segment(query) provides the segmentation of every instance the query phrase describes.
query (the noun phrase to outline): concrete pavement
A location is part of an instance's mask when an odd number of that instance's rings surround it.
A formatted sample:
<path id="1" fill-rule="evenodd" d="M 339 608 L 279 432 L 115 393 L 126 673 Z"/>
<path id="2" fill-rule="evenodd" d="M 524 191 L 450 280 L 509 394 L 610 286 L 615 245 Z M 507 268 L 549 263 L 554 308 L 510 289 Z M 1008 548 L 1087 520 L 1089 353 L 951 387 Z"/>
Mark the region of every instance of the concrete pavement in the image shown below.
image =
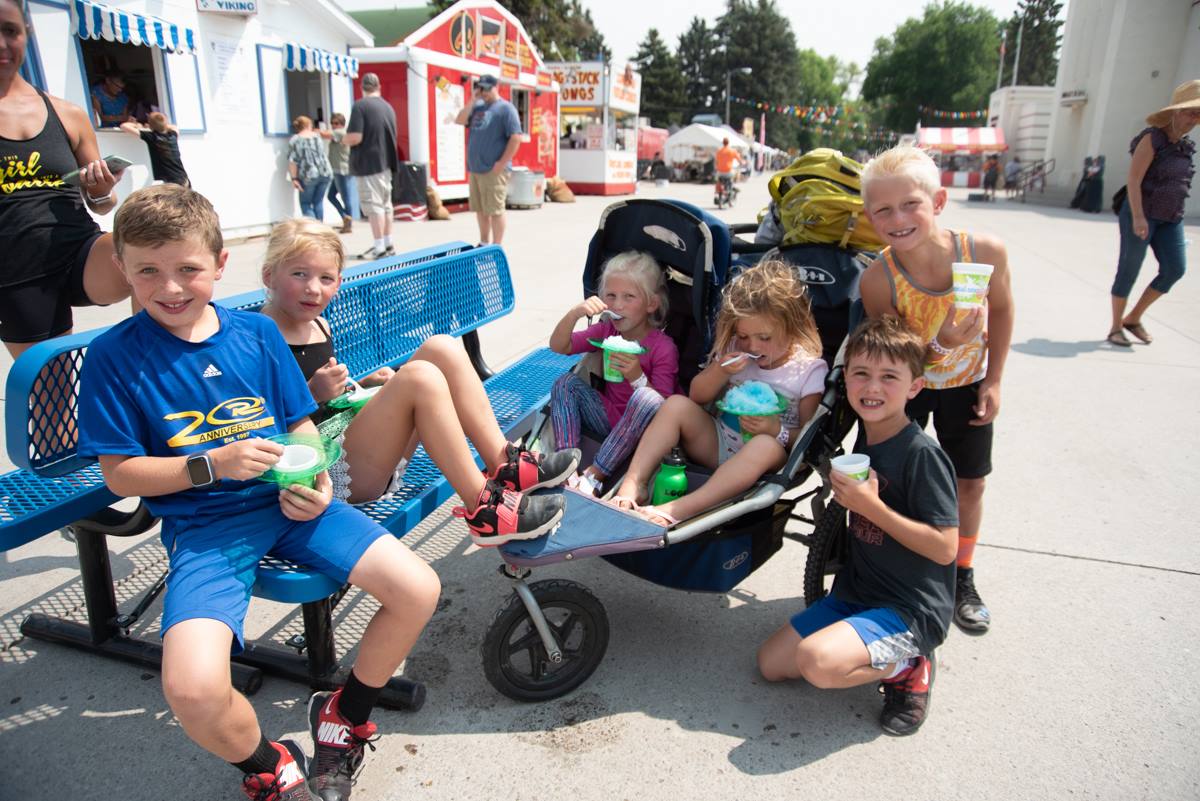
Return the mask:
<path id="1" fill-rule="evenodd" d="M 944 646 L 929 721 L 918 735 L 900 741 L 882 735 L 875 722 L 880 702 L 872 686 L 830 693 L 801 685 L 767 686 L 754 675 L 753 656 L 758 643 L 797 610 L 805 550 L 793 542 L 728 596 L 660 590 L 593 559 L 543 570 L 534 578 L 567 577 L 592 588 L 607 607 L 613 634 L 604 663 L 583 687 L 557 702 L 526 706 L 501 697 L 483 678 L 478 652 L 487 624 L 510 592 L 493 553 L 477 550 L 445 507 L 403 540 L 438 569 L 444 585 L 442 605 L 404 670 L 429 685 L 429 702 L 419 713 L 377 712 L 383 738 L 366 762 L 354 799 L 609 799 L 856 798 L 878 793 L 930 799 L 1197 799 L 1199 693 L 1190 668 L 1200 640 L 1200 542 L 1185 499 L 1200 482 L 1196 396 L 1200 395 L 1200 279 L 1188 275 L 1144 320 L 1156 343 L 1123 351 L 1103 343 L 1118 240 L 1115 217 L 1009 203 L 973 204 L 955 192 L 943 219 L 948 226 L 999 235 L 1008 242 L 1018 314 L 976 567 L 978 585 L 996 620 L 991 633 L 975 639 L 953 630 Z M 57 534 L 0 557 L 0 798 L 238 798 L 236 772 L 191 744 L 170 715 L 154 673 L 20 638 L 16 625 L 33 608 L 78 615 L 81 600 L 73 546 Z M 580 198 L 579 203 L 511 213 L 506 245 L 517 289 L 517 312 L 483 329 L 484 354 L 498 366 L 543 343 L 566 307 L 578 297 L 586 244 L 608 199 Z M 253 700 L 269 736 L 296 736 L 310 748 L 304 722 L 305 688 L 270 678 Z M 165 561 L 153 535 L 112 544 L 122 599 L 152 583 Z M 398 248 L 477 238 L 473 218 L 463 213 L 446 223 L 397 224 Z M 221 289 L 225 295 L 255 287 L 263 242 L 236 244 Z M 255 601 L 247 630 L 285 638 L 301 627 L 296 609 Z M 339 637 L 349 648 L 370 617 L 370 602 L 354 596 L 339 608 Z M 766 198 L 764 178 L 746 185 L 729 221 L 749 221 Z M 708 187 L 675 185 L 642 191 L 710 204 Z M 120 309 L 83 311 L 79 329 L 119 320 Z M 1200 227 L 1188 227 L 1190 264 L 1200 270 Z M 366 247 L 369 235 L 361 227 L 346 239 L 352 252 Z M 1138 291 L 1154 272 L 1149 258 Z"/>

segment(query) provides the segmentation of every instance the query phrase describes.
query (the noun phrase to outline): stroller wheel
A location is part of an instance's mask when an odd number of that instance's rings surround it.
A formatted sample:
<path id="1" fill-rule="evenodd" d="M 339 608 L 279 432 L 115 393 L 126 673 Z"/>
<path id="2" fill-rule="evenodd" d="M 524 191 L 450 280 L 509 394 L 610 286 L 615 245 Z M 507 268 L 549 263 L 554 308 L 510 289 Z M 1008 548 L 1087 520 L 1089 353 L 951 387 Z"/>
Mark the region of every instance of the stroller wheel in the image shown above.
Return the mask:
<path id="1" fill-rule="evenodd" d="M 530 583 L 529 588 L 546 619 L 562 653 L 561 662 L 552 661 L 521 598 L 514 593 L 489 625 L 481 650 L 484 672 L 487 679 L 502 694 L 519 701 L 539 701 L 560 697 L 582 684 L 595 670 L 603 658 L 609 638 L 609 625 L 604 607 L 593 593 L 582 585 L 567 580 L 549 580 Z"/>
<path id="2" fill-rule="evenodd" d="M 806 607 L 814 604 L 827 594 L 826 577 L 835 575 L 844 562 L 847 546 L 847 514 L 844 508 L 835 502 L 830 501 L 816 522 L 814 530 L 810 538 L 803 583 Z"/>

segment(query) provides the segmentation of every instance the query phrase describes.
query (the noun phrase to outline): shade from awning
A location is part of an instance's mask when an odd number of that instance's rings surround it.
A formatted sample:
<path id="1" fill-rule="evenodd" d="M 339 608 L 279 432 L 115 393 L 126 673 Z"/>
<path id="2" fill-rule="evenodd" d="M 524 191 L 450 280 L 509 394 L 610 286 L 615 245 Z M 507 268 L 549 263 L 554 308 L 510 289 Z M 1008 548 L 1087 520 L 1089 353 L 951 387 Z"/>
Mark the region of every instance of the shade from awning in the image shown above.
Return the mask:
<path id="1" fill-rule="evenodd" d="M 917 147 L 945 152 L 963 152 L 976 153 L 1008 150 L 1001 128 L 929 128 L 921 127 L 918 133 Z"/>
<path id="2" fill-rule="evenodd" d="M 348 55 L 341 55 L 314 47 L 310 47 L 297 43 L 286 43 L 284 49 L 284 65 L 288 71 L 318 71 L 349 76 L 353 78 L 358 76 L 358 60 Z"/>
<path id="3" fill-rule="evenodd" d="M 155 17 L 109 6 L 94 0 L 74 0 L 70 7 L 72 32 L 84 39 L 102 39 L 113 42 L 154 47 L 174 53 L 194 53 L 196 49 L 196 35 L 190 28 Z"/>

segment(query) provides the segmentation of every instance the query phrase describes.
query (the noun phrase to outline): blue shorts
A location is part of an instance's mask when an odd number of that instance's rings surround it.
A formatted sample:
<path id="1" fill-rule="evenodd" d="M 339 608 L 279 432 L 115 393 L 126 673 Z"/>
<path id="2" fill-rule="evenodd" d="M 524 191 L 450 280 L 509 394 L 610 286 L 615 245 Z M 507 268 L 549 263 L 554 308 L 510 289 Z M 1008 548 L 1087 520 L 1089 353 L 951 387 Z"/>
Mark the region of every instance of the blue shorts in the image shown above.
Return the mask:
<path id="1" fill-rule="evenodd" d="M 208 515 L 196 518 L 169 518 L 163 521 L 162 540 L 170 562 L 161 628 L 164 635 L 173 625 L 188 619 L 214 619 L 225 623 L 234 632 L 233 654 L 240 653 L 244 647 L 243 625 L 260 559 L 269 554 L 309 567 L 344 583 L 368 547 L 379 537 L 391 534 L 358 510 L 336 499 L 320 517 L 306 522 L 292 521 L 283 515 L 276 497 L 267 495 L 268 505 L 228 515 Z"/>
<path id="2" fill-rule="evenodd" d="M 819 601 L 793 616 L 789 622 L 802 638 L 810 636 L 816 632 L 840 621 L 845 621 L 854 629 L 868 650 L 873 668 L 880 669 L 920 654 L 915 638 L 909 628 L 894 610 L 885 607 L 875 608 L 848 603 L 827 595 Z"/>

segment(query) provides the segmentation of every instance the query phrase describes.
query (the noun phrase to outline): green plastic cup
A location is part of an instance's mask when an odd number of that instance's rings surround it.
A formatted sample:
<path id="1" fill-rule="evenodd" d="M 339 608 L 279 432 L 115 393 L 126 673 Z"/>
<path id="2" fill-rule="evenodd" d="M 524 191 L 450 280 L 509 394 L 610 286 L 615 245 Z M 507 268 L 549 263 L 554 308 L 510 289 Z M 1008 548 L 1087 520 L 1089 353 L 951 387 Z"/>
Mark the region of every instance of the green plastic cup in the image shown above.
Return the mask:
<path id="1" fill-rule="evenodd" d="M 640 355 L 647 351 L 635 342 L 624 340 L 630 346 L 614 347 L 597 340 L 589 339 L 590 343 L 601 350 L 603 354 L 603 377 L 607 382 L 618 383 L 624 381 L 624 376 L 610 364 L 610 353 L 618 353 Z"/>
<path id="2" fill-rule="evenodd" d="M 285 487 L 297 484 L 308 487 L 315 487 L 315 477 L 337 461 L 341 454 L 341 447 L 334 441 L 319 435 L 290 433 L 271 437 L 268 440 L 284 446 L 284 451 L 277 463 L 261 475 L 260 479 Z"/>

